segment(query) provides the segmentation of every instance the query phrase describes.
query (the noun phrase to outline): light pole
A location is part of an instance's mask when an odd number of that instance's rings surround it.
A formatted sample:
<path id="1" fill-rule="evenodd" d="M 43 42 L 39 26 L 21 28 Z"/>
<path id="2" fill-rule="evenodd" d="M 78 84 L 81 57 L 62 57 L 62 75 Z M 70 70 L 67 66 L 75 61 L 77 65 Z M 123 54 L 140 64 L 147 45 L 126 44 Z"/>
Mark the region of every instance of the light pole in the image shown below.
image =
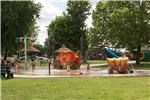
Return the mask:
<path id="1" fill-rule="evenodd" d="M 27 68 L 27 48 L 26 50 L 27 46 L 27 39 L 36 40 L 34 38 L 30 37 L 26 37 L 26 34 L 25 37 L 18 37 L 15 39 L 24 39 L 25 45 L 25 71 Z"/>

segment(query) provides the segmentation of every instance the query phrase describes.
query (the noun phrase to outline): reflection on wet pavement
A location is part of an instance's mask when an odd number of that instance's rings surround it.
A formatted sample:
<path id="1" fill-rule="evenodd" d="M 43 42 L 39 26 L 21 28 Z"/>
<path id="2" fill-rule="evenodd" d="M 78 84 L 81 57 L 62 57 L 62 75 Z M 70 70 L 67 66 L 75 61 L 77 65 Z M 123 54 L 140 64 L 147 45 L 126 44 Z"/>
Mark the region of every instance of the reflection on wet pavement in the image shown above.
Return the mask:
<path id="1" fill-rule="evenodd" d="M 20 68 L 17 72 L 17 73 L 14 74 L 14 77 L 18 78 L 21 77 L 19 78 L 28 77 L 30 78 L 34 77 L 32 78 L 37 77 L 133 77 L 137 76 L 135 77 L 142 76 L 150 76 L 150 70 L 135 70 L 135 72 L 134 73 L 126 74 L 110 74 L 108 73 L 106 68 L 91 68 L 90 74 L 86 74 L 86 68 L 82 67 L 84 68 L 81 68 L 77 70 L 72 70 L 69 72 L 68 72 L 65 70 L 52 69 L 51 67 L 50 74 L 49 76 L 49 72 L 48 68 L 37 68 L 33 73 L 31 69 L 24 70 L 24 69 L 21 70 Z M 83 72 L 83 74 L 81 75 L 78 73 Z"/>

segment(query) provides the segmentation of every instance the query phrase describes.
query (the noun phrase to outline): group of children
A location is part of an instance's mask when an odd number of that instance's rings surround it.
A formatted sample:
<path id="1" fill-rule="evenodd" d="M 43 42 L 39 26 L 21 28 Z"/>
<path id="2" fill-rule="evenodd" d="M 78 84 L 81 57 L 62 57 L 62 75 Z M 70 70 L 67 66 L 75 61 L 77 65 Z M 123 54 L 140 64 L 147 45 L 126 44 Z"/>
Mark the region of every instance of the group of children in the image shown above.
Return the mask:
<path id="1" fill-rule="evenodd" d="M 17 72 L 18 66 L 18 60 L 16 60 L 12 55 L 11 61 L 11 65 L 8 65 L 8 64 L 5 58 L 3 61 L 1 58 L 1 66 L 7 66 L 11 67 L 11 70 Z"/>
<path id="2" fill-rule="evenodd" d="M 15 74 L 17 72 L 18 68 L 18 60 L 14 60 L 16 59 L 12 56 L 11 61 L 11 70 L 14 71 L 15 71 Z M 32 68 L 32 72 L 34 72 L 35 69 L 36 71 L 35 67 L 36 63 L 35 63 L 34 59 L 32 59 L 31 64 Z M 8 66 L 7 63 L 6 59 L 2 60 L 1 58 L 1 66 Z M 90 73 L 90 66 L 88 62 L 86 73 Z M 63 70 L 65 70 L 66 68 L 66 64 L 64 61 Z M 67 72 L 68 71 L 70 71 L 70 67 L 67 67 Z M 15 67 L 15 68 L 14 69 L 14 67 Z"/>
<path id="3" fill-rule="evenodd" d="M 12 55 L 11 61 L 11 65 L 8 65 L 7 61 L 5 60 L 7 59 L 2 60 L 1 58 L 1 66 L 7 66 L 11 67 L 11 71 L 14 71 L 16 74 L 18 70 L 18 60 L 16 60 Z M 32 72 L 34 72 L 35 68 L 35 64 L 36 64 L 34 60 L 32 58 L 31 64 L 32 68 Z"/>

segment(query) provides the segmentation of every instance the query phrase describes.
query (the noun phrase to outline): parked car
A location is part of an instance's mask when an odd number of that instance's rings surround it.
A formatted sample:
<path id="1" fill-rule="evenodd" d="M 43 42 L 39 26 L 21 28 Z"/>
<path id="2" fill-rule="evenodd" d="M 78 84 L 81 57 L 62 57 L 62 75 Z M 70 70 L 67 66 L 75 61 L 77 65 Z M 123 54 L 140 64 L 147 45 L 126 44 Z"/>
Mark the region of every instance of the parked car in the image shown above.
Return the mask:
<path id="1" fill-rule="evenodd" d="M 32 55 L 31 54 L 30 59 L 35 59 L 39 56 L 35 55 Z"/>
<path id="2" fill-rule="evenodd" d="M 47 55 L 42 55 L 42 57 L 47 57 Z"/>

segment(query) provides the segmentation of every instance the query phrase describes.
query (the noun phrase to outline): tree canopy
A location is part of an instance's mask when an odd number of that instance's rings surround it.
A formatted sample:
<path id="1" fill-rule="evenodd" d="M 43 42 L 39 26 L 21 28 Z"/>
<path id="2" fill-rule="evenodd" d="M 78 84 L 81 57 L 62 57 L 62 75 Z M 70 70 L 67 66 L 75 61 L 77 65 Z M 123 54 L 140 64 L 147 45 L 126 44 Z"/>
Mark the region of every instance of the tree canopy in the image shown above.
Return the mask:
<path id="1" fill-rule="evenodd" d="M 128 49 L 132 49 L 136 47 L 137 49 L 137 59 L 136 63 L 139 64 L 140 64 L 140 50 L 141 46 L 146 45 L 150 43 L 150 35 L 148 31 L 149 29 L 150 13 L 148 13 L 150 2 L 146 1 L 141 1 L 143 2 L 137 1 L 122 1 L 116 2 L 118 1 L 112 2 L 108 1 L 110 2 L 106 2 L 105 4 L 101 2 L 98 3 L 95 10 L 93 10 L 92 19 L 93 17 L 93 23 L 92 23 L 94 27 L 90 29 L 92 38 L 92 44 L 95 45 L 99 44 L 110 45 L 115 45 L 118 47 L 125 47 Z M 94 41 L 93 38 L 96 38 Z"/>
<path id="2" fill-rule="evenodd" d="M 53 57 L 55 47 L 57 50 L 56 45 L 56 43 L 55 38 L 52 32 L 49 37 L 48 35 L 48 37 L 45 41 L 44 43 L 45 45 L 44 44 L 45 54 L 47 54 L 47 57 Z"/>
<path id="3" fill-rule="evenodd" d="M 41 8 L 42 7 L 40 3 L 35 4 L 34 1 L 1 1 L 1 33 L 2 31 L 1 38 L 1 48 L 6 51 L 6 54 L 8 50 L 16 50 L 21 48 L 22 46 L 23 48 L 23 43 L 16 43 L 15 40 L 18 37 L 24 37 L 25 35 L 29 37 L 36 37 L 37 35 L 38 30 L 36 29 L 39 27 L 35 26 L 36 22 L 36 18 L 39 18 L 40 15 L 39 15 Z M 6 59 L 6 55 L 5 56 Z"/>
<path id="4" fill-rule="evenodd" d="M 56 44 L 58 44 L 60 46 L 64 44 L 69 48 L 74 51 L 80 50 L 81 48 L 81 42 L 81 38 L 83 35 L 84 45 L 84 49 L 82 50 L 86 50 L 88 48 L 87 31 L 85 23 L 86 18 L 87 20 L 87 15 L 91 14 L 89 12 L 89 11 L 91 7 L 90 3 L 87 1 L 68 1 L 67 4 L 67 9 L 66 9 L 68 13 L 62 12 L 64 13 L 60 16 L 57 16 L 49 25 L 48 34 L 50 37 L 50 33 L 53 33 L 55 37 Z"/>
<path id="5" fill-rule="evenodd" d="M 88 17 L 89 14 L 90 16 L 90 13 L 91 5 L 89 1 L 68 1 L 67 3 L 67 7 L 68 6 L 66 10 L 67 10 L 70 17 L 70 19 L 71 25 L 73 29 L 72 30 L 74 34 L 77 34 L 78 32 L 78 36 L 76 38 L 79 40 L 76 40 L 77 45 L 72 45 L 78 47 L 78 50 L 80 50 L 80 48 L 85 51 L 88 47 L 87 35 L 87 31 L 89 30 L 87 30 L 85 22 Z M 80 44 L 82 45 L 79 45 Z"/>

